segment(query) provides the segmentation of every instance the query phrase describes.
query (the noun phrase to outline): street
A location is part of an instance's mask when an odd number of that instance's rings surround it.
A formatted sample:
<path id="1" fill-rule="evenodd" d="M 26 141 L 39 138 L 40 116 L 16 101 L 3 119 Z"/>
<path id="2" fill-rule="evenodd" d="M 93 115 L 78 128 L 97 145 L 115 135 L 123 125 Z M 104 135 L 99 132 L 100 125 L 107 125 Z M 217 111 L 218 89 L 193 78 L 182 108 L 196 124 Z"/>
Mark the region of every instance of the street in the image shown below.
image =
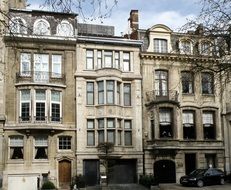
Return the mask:
<path id="1" fill-rule="evenodd" d="M 159 185 L 160 189 L 161 190 L 231 190 L 231 183 L 227 183 L 224 185 L 220 185 L 206 186 L 201 188 L 195 187 L 186 187 L 179 184 L 161 184 Z"/>

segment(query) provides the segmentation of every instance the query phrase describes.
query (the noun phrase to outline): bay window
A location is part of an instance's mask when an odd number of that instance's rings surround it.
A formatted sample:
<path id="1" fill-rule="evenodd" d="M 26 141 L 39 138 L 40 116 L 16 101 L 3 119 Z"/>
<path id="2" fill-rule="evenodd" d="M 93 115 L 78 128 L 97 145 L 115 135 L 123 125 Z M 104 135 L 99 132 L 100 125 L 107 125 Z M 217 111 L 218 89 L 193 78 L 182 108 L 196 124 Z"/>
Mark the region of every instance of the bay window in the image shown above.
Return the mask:
<path id="1" fill-rule="evenodd" d="M 115 81 L 106 81 L 106 88 L 107 92 L 106 90 L 107 96 L 107 103 L 109 104 L 113 104 L 114 102 L 114 87 L 115 89 L 114 84 Z"/>
<path id="2" fill-rule="evenodd" d="M 99 81 L 98 84 L 98 104 L 104 104 L 104 81 Z"/>
<path id="3" fill-rule="evenodd" d="M 36 95 L 35 102 L 36 100 L 35 104 L 36 108 L 35 109 L 35 115 L 36 121 L 45 121 L 46 117 L 46 91 L 44 90 L 36 90 L 36 92 L 35 97 Z"/>
<path id="4" fill-rule="evenodd" d="M 107 121 L 107 142 L 109 142 L 115 144 L 115 119 L 108 118 Z"/>
<path id="5" fill-rule="evenodd" d="M 104 138 L 105 140 L 104 135 L 104 119 L 98 119 L 98 143 L 102 143 L 105 141 Z"/>

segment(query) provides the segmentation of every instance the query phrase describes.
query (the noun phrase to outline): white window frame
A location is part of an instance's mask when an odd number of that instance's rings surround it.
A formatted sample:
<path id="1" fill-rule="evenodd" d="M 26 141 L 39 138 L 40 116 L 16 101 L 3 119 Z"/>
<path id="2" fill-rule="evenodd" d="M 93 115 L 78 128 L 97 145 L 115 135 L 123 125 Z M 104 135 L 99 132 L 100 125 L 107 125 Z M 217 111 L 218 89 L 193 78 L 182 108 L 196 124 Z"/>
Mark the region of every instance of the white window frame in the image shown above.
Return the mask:
<path id="1" fill-rule="evenodd" d="M 13 160 L 17 159 L 22 160 L 24 159 L 24 137 L 19 135 L 12 135 L 14 136 L 9 136 L 9 159 Z M 13 149 L 15 148 L 21 148 L 22 150 L 21 149 L 22 153 L 22 158 L 12 158 L 13 154 L 12 148 Z"/>
<path id="2" fill-rule="evenodd" d="M 58 24 L 56 31 L 56 33 L 58 36 L 71 37 L 74 35 L 74 32 L 72 24 L 71 24 L 66 20 L 62 20 L 60 24 Z"/>
<path id="3" fill-rule="evenodd" d="M 153 40 L 154 48 L 154 52 L 157 53 L 168 53 L 168 41 L 167 39 L 159 38 L 154 38 Z"/>
<path id="4" fill-rule="evenodd" d="M 35 102 L 34 100 L 34 117 L 36 122 L 46 122 L 47 118 L 46 120 L 47 116 L 47 100 L 46 102 L 47 98 L 47 90 L 43 89 L 35 89 L 34 98 Z M 44 103 L 45 105 L 45 115 L 44 118 L 45 116 L 44 120 L 37 120 L 36 113 L 37 115 L 36 110 L 36 103 Z M 37 91 L 44 91 L 45 93 L 45 100 L 38 100 L 36 99 L 36 95 Z"/>
<path id="5" fill-rule="evenodd" d="M 70 151 L 72 148 L 72 137 L 67 135 L 61 135 L 63 136 L 58 136 L 58 150 L 61 151 Z"/>
<path id="6" fill-rule="evenodd" d="M 89 70 L 94 70 L 94 50 L 92 49 L 86 49 L 86 69 Z M 91 62 L 93 63 L 88 63 L 89 60 L 93 61 Z M 91 55 L 89 55 L 90 52 Z"/>
<path id="7" fill-rule="evenodd" d="M 20 58 L 20 75 L 23 76 L 31 76 L 31 53 L 21 53 Z M 27 70 L 23 70 L 26 69 L 22 66 L 25 64 L 27 65 L 25 66 L 29 69 Z"/>
<path id="8" fill-rule="evenodd" d="M 86 133 L 87 137 L 86 139 L 87 143 L 86 142 L 87 146 L 95 146 L 96 141 L 95 134 L 95 120 L 93 119 L 87 119 L 87 135 Z M 90 139 L 92 140 L 92 143 L 89 143 L 89 139 L 88 136 L 89 132 L 91 134 L 93 134 L 92 137 L 94 139 Z"/>
<path id="9" fill-rule="evenodd" d="M 124 122 L 124 145 L 127 146 L 132 146 L 133 145 L 133 141 L 132 126 L 132 120 L 128 119 L 125 119 Z M 130 134 L 130 139 L 131 137 L 130 141 L 131 139 L 131 143 L 127 144 L 126 141 L 126 135 L 127 133 Z M 129 126 L 125 125 L 128 124 L 129 124 Z"/>
<path id="10" fill-rule="evenodd" d="M 29 89 L 21 89 L 20 92 L 20 110 L 19 114 L 21 119 L 20 118 L 20 122 L 24 122 L 22 119 L 22 104 L 25 103 L 29 103 L 29 120 L 24 121 L 27 122 L 29 122 L 31 119 L 31 90 Z M 29 99 L 27 100 L 22 100 L 22 91 L 29 91 Z"/>
<path id="11" fill-rule="evenodd" d="M 52 77 L 57 78 L 61 78 L 62 76 L 62 55 L 60 55 L 52 54 L 51 59 L 52 57 Z M 56 69 L 58 69 L 58 72 L 55 72 Z"/>
<path id="12" fill-rule="evenodd" d="M 130 52 L 123 52 L 123 71 L 126 72 L 130 72 L 131 70 L 131 56 Z"/>
<path id="13" fill-rule="evenodd" d="M 37 19 L 34 23 L 33 30 L 33 34 L 38 35 L 49 35 L 51 34 L 50 29 L 50 25 L 48 21 L 44 19 Z"/>
<path id="14" fill-rule="evenodd" d="M 36 160 L 45 160 L 43 159 L 47 160 L 49 158 L 48 154 L 49 156 L 48 143 L 48 137 L 46 136 L 38 136 L 34 137 L 34 154 L 33 158 Z M 40 148 L 39 147 L 45 148 L 45 151 L 47 158 L 36 158 L 37 153 L 36 148 Z"/>
<path id="15" fill-rule="evenodd" d="M 179 43 L 180 49 L 180 53 L 183 54 L 192 54 L 193 47 L 192 44 L 191 40 L 187 39 L 184 39 L 180 40 L 180 45 Z"/>
<path id="16" fill-rule="evenodd" d="M 19 17 L 14 17 L 10 19 L 9 28 L 10 32 L 9 30 L 10 33 L 26 34 L 27 34 L 27 24 L 25 20 L 23 18 Z"/>
<path id="17" fill-rule="evenodd" d="M 50 93 L 50 119 L 51 117 L 50 121 L 53 122 L 61 122 L 62 118 L 62 92 L 57 90 L 51 90 Z M 60 112 L 60 117 L 59 115 L 60 120 L 58 121 L 53 121 L 52 118 L 52 104 L 59 104 Z M 52 92 L 60 93 L 59 94 L 59 101 L 53 100 L 52 99 Z"/>
<path id="18" fill-rule="evenodd" d="M 34 70 L 34 80 L 37 82 L 48 82 L 49 80 L 49 54 L 34 54 L 34 64 L 33 62 Z"/>

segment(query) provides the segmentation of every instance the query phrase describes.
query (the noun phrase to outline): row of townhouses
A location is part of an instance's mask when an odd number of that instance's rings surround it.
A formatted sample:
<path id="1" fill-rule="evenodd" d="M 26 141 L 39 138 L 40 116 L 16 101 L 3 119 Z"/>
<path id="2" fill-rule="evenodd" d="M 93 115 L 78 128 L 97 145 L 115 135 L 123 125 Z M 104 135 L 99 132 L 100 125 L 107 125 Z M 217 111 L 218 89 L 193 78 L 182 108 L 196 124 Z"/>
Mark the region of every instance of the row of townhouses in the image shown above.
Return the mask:
<path id="1" fill-rule="evenodd" d="M 145 174 L 153 174 L 160 183 L 179 182 L 179 178 L 197 168 L 215 167 L 223 170 L 229 175 L 231 164 L 231 84 L 224 85 L 221 75 L 209 71 L 194 72 L 191 68 L 191 64 L 195 62 L 206 64 L 217 60 L 211 58 L 214 51 L 210 46 L 215 39 L 206 37 L 203 33 L 203 28 L 199 27 L 194 31 L 183 33 L 175 32 L 165 25 L 159 24 L 147 29 L 139 29 L 138 10 L 131 10 L 129 20 L 131 32 L 123 37 L 115 36 L 114 27 L 108 26 L 77 23 L 77 15 L 70 13 L 62 13 L 25 9 L 25 3 L 21 0 L 13 0 L 6 3 L 1 1 L 2 10 L 6 11 L 7 17 L 0 16 L 9 23 L 9 30 L 1 24 L 0 59 L 0 183 L 4 190 L 23 189 L 37 190 L 45 180 L 49 179 L 59 188 L 69 186 L 74 176 L 83 175 L 88 185 L 96 185 L 100 183 L 100 176 L 105 175 L 105 169 L 99 156 L 98 143 L 109 142 L 115 146 L 110 153 L 110 169 L 107 176 L 109 183 L 137 183 L 140 175 Z M 230 51 L 230 42 L 227 41 L 226 51 Z"/>

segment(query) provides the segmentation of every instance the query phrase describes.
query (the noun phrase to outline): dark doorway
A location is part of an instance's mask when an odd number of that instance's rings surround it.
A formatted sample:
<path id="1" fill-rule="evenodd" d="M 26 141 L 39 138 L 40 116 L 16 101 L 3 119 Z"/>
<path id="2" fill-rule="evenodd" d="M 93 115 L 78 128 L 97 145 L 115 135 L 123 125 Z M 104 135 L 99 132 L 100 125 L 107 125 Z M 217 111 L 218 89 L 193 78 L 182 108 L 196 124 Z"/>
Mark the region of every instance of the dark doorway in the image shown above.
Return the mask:
<path id="1" fill-rule="evenodd" d="M 187 175 L 191 173 L 192 171 L 196 169 L 196 155 L 195 153 L 191 153 L 189 154 L 185 154 L 185 174 Z"/>
<path id="2" fill-rule="evenodd" d="M 154 163 L 154 176 L 156 179 L 158 183 L 175 183 L 176 181 L 176 174 L 175 163 L 173 161 L 167 160 L 161 160 Z"/>
<path id="3" fill-rule="evenodd" d="M 136 160 L 134 159 L 123 159 L 119 160 L 110 160 L 108 167 L 108 180 L 110 184 L 121 184 L 132 183 L 136 183 Z"/>
<path id="4" fill-rule="evenodd" d="M 91 186 L 93 186 L 99 184 L 99 161 L 97 160 L 85 160 L 83 161 L 84 169 L 84 174 L 86 182 L 86 185 Z"/>
<path id="5" fill-rule="evenodd" d="M 71 182 L 71 162 L 67 160 L 63 160 L 59 162 L 59 186 L 62 187 L 69 187 Z"/>

